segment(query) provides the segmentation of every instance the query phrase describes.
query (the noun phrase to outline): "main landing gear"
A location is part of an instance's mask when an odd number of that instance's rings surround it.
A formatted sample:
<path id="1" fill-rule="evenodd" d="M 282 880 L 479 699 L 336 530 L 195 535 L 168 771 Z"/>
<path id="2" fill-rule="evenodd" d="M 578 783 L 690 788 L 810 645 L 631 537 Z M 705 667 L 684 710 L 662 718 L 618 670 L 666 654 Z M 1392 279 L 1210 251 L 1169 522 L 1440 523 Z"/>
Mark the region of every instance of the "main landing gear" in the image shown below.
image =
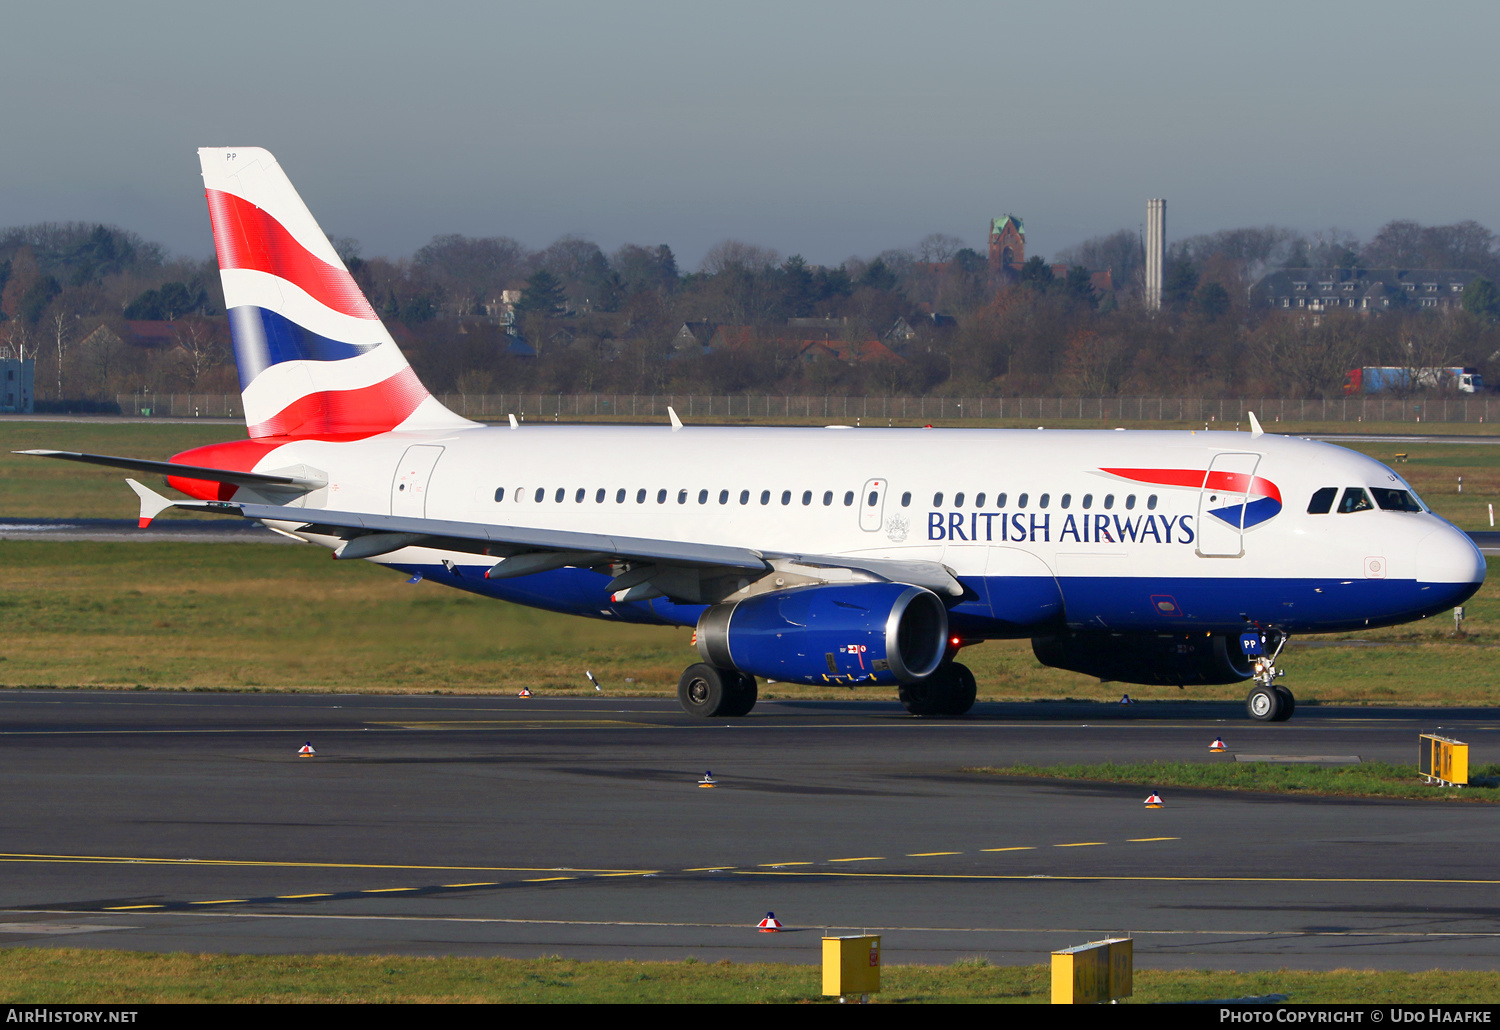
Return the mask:
<path id="1" fill-rule="evenodd" d="M 967 666 L 953 661 L 940 666 L 932 675 L 921 681 L 902 685 L 899 690 L 900 701 L 911 715 L 924 717 L 956 717 L 967 713 L 974 704 L 977 693 L 977 685 L 974 675 Z"/>
<path id="2" fill-rule="evenodd" d="M 687 713 L 702 718 L 744 716 L 752 709 L 758 699 L 758 686 L 755 677 L 730 669 L 723 669 L 702 663 L 691 665 L 679 680 L 678 695 L 680 704 Z"/>
<path id="3" fill-rule="evenodd" d="M 1274 649 L 1269 656 L 1262 653 L 1254 658 L 1254 685 L 1247 696 L 1246 703 L 1247 712 L 1253 720 L 1265 722 L 1287 721 L 1295 711 L 1295 698 L 1288 688 L 1274 682 L 1283 672 L 1275 666 L 1275 661 L 1288 639 L 1287 634 L 1273 631 L 1268 642 L 1275 641 Z"/>

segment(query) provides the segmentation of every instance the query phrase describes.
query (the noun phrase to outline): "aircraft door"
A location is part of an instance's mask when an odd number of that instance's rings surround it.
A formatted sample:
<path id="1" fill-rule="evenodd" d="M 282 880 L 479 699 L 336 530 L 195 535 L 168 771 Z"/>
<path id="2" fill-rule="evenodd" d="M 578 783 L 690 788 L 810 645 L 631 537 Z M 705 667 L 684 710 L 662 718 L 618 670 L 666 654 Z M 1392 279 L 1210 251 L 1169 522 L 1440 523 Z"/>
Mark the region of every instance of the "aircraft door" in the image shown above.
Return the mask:
<path id="1" fill-rule="evenodd" d="M 883 503 L 888 483 L 882 479 L 871 479 L 866 482 L 858 500 L 860 515 L 860 528 L 865 531 L 872 532 L 880 530 L 883 524 Z"/>
<path id="2" fill-rule="evenodd" d="M 427 445 L 415 445 L 407 448 L 397 467 L 391 490 L 391 514 L 397 516 L 426 517 L 425 507 L 430 479 L 434 467 L 444 450 L 443 446 Z"/>
<path id="3" fill-rule="evenodd" d="M 1196 522 L 1197 532 L 1196 553 L 1202 557 L 1224 557 L 1237 558 L 1243 556 L 1243 528 L 1246 502 L 1261 455 L 1250 453 L 1219 453 L 1211 461 L 1200 495 Z"/>

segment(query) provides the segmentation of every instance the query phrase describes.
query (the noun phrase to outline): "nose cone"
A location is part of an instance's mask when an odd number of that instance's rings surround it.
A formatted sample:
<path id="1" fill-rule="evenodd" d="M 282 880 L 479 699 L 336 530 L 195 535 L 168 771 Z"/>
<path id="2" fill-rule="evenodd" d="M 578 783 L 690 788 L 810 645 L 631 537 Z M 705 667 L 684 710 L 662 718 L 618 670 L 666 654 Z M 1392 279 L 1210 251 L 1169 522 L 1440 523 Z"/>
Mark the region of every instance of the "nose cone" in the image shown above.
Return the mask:
<path id="1" fill-rule="evenodd" d="M 1485 558 L 1467 534 L 1454 527 L 1446 526 L 1435 530 L 1419 541 L 1416 550 L 1416 580 L 1420 583 L 1440 584 L 1465 588 L 1464 597 L 1470 596 L 1483 583 L 1486 572 Z"/>

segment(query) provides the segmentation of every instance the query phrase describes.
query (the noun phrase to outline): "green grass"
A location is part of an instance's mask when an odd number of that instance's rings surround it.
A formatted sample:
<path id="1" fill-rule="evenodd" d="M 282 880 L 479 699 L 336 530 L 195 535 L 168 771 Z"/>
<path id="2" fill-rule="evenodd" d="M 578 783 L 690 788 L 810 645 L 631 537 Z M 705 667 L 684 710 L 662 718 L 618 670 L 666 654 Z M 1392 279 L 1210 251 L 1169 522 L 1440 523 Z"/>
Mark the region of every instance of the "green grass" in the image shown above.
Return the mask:
<path id="1" fill-rule="evenodd" d="M 1471 773 L 1471 786 L 1459 789 L 1426 784 L 1413 766 L 1400 766 L 1379 762 L 1327 766 L 1257 762 L 1238 763 L 1232 754 L 1225 753 L 1201 762 L 1173 762 L 1076 764 L 1049 766 L 1021 765 L 969 768 L 964 771 L 1004 777 L 1063 779 L 1138 785 L 1143 789 L 1183 788 L 1327 796 L 1348 796 L 1500 803 L 1500 766 L 1490 765 Z"/>
<path id="2" fill-rule="evenodd" d="M 422 958 L 399 956 L 256 956 L 18 948 L 0 950 L 0 994 L 10 1004 L 132 1004 L 208 1002 L 397 1003 L 447 1002 L 502 1003 L 835 1003 L 821 996 L 819 967 L 781 963 L 679 962 L 584 962 L 564 959 Z M 1317 972 L 1279 970 L 1254 973 L 1136 970 L 1133 1003 L 1181 1002 L 1280 994 L 1297 1003 L 1493 1003 L 1500 999 L 1500 972 L 1404 972 L 1344 970 Z M 968 959 L 950 966 L 887 965 L 882 971 L 882 991 L 871 999 L 877 1003 L 1047 1003 L 1051 998 L 1048 966 L 995 966 Z"/>

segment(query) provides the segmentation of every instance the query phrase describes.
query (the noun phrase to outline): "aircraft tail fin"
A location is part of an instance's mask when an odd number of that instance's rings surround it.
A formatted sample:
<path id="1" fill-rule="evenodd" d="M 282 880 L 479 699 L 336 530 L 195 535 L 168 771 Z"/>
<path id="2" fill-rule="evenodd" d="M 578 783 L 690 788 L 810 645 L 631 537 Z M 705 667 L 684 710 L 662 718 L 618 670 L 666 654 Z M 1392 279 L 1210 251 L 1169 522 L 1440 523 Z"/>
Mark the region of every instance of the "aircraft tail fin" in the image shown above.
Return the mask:
<path id="1" fill-rule="evenodd" d="M 441 405 L 423 386 L 274 157 L 263 148 L 200 148 L 199 154 L 249 433 L 252 438 L 356 438 L 399 429 L 448 429 L 473 425 Z"/>

